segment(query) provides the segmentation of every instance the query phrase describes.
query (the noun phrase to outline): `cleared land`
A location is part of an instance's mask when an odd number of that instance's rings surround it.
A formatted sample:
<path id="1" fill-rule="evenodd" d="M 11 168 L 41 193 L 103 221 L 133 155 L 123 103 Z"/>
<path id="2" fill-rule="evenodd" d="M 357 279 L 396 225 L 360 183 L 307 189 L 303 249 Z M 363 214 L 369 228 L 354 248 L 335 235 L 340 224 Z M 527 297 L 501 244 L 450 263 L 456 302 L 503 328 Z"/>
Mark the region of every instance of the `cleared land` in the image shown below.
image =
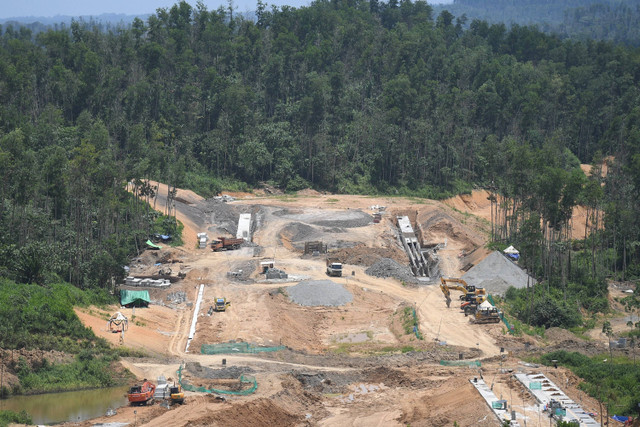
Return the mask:
<path id="1" fill-rule="evenodd" d="M 409 215 L 425 244 L 439 244 L 440 270 L 447 277 L 462 277 L 466 265 L 479 263 L 489 252 L 485 247 L 490 209 L 484 191 L 442 202 L 393 198 L 325 195 L 309 191 L 296 196 L 233 195 L 239 198 L 231 203 L 211 200 L 180 190 L 175 201 L 177 217 L 184 225 L 184 247 L 147 251 L 131 263 L 132 275 L 154 275 L 166 267 L 185 276 L 166 289 L 149 289 L 153 305 L 146 309 L 123 309 L 131 324 L 123 346 L 144 350 L 150 357 L 140 359 L 126 358 L 123 364 L 141 378 L 155 379 L 162 374 L 172 382 L 180 365 L 185 365 L 185 377 L 191 384 L 213 388 L 239 389 L 239 374 L 255 376 L 259 388 L 249 396 L 227 396 L 223 401 L 209 394 L 188 392 L 186 405 L 168 408 L 157 406 L 119 409 L 115 416 L 70 425 L 87 426 L 102 422 L 126 422 L 152 426 L 318 425 L 323 426 L 392 425 L 435 426 L 495 426 L 498 422 L 468 379 L 482 375 L 487 383 L 493 385 L 495 394 L 513 402 L 514 409 L 527 418 L 527 426 L 548 425 L 548 419 L 537 413 L 534 398 L 515 381 L 508 370 L 527 369 L 516 356 L 524 352 L 525 341 L 534 349 L 552 347 L 554 343 L 507 336 L 503 324 L 475 325 L 454 304 L 448 309 L 438 285 L 371 276 L 364 271 L 387 258 L 405 266 L 409 263 L 399 243 L 393 219 L 398 215 Z M 216 252 L 196 248 L 196 233 L 207 232 L 210 238 L 234 235 L 239 213 L 253 213 L 253 243 L 233 251 Z M 209 355 L 199 353 L 202 345 L 232 341 L 264 346 L 286 346 L 285 350 L 270 353 Z M 321 240 L 344 262 L 344 277 L 326 277 L 324 256 L 303 255 L 304 241 Z M 119 336 L 106 330 L 105 310 L 79 310 L 79 317 L 97 333 L 118 346 Z M 550 373 L 569 396 L 593 411 L 597 406 L 576 389 L 578 380 L 560 368 Z M 185 350 L 199 284 L 206 284 L 195 335 L 187 354 Z M 264 260 L 273 260 L 276 268 L 286 271 L 290 279 L 266 280 L 259 267 Z M 439 365 L 439 361 L 482 358 L 482 369 Z M 232 305 L 224 312 L 208 313 L 216 297 L 225 297 Z M 415 308 L 423 340 L 418 339 L 406 322 Z M 372 205 L 387 206 L 381 224 L 372 223 Z M 154 207 L 163 211 L 167 188 L 162 185 Z M 568 349 L 585 345 L 559 336 L 556 342 L 569 342 Z M 500 347 L 513 354 L 501 361 Z M 587 344 L 597 350 L 597 342 Z"/>

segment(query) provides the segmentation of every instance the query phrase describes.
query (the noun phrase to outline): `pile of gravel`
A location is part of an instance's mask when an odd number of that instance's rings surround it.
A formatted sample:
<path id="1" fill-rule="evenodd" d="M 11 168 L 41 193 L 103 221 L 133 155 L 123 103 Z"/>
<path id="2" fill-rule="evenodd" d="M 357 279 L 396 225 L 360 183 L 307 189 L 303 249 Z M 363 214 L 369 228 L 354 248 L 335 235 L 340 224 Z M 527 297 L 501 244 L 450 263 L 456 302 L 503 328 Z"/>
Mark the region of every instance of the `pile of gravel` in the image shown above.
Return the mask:
<path id="1" fill-rule="evenodd" d="M 373 217 L 370 215 L 360 211 L 351 211 L 351 218 L 338 219 L 328 220 L 322 220 L 313 222 L 313 224 L 325 227 L 334 228 L 353 228 L 362 227 L 370 225 L 373 221 Z"/>
<path id="2" fill-rule="evenodd" d="M 187 296 L 186 292 L 185 292 L 177 291 L 179 292 L 170 293 L 166 296 L 166 300 L 173 303 L 178 304 L 185 302 L 186 302 L 187 298 Z"/>
<path id="3" fill-rule="evenodd" d="M 310 280 L 301 282 L 297 285 L 287 288 L 286 291 L 291 301 L 304 306 L 341 306 L 353 301 L 353 295 L 340 284 L 327 280 Z"/>
<path id="4" fill-rule="evenodd" d="M 530 277 L 517 265 L 508 259 L 498 251 L 494 251 L 481 262 L 468 271 L 462 278 L 469 284 L 478 287 L 485 287 L 489 293 L 502 294 L 511 286 L 518 288 L 525 288 L 528 282 L 533 285 L 536 281 Z M 496 289 L 492 289 L 493 285 Z"/>
<path id="5" fill-rule="evenodd" d="M 390 258 L 382 258 L 365 270 L 365 273 L 371 276 L 382 278 L 392 277 L 407 283 L 417 283 L 417 280 L 408 266 L 402 265 Z"/>
<path id="6" fill-rule="evenodd" d="M 281 234 L 288 236 L 291 242 L 300 242 L 310 240 L 317 235 L 318 235 L 318 231 L 313 227 L 304 223 L 296 222 L 288 225 L 282 229 Z"/>
<path id="7" fill-rule="evenodd" d="M 506 292 L 512 285 L 507 282 L 500 277 L 496 277 L 482 282 L 479 287 L 485 288 L 486 292 L 493 295 L 499 295 L 503 296 Z"/>

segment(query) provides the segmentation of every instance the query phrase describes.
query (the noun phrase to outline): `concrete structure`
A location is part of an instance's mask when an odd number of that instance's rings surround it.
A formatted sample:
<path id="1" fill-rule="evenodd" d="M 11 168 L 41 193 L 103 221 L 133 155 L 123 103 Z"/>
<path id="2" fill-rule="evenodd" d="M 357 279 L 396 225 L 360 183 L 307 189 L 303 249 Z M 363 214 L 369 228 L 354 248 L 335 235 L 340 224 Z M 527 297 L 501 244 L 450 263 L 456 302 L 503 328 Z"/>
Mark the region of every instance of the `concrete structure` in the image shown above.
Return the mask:
<path id="1" fill-rule="evenodd" d="M 428 262 L 423 253 L 408 216 L 397 216 L 397 223 L 400 230 L 400 238 L 403 246 L 410 260 L 412 272 L 417 276 L 429 277 L 431 276 Z"/>
<path id="2" fill-rule="evenodd" d="M 484 399 L 497 418 L 501 423 L 505 421 L 511 421 L 510 426 L 515 427 L 520 427 L 520 424 L 515 419 L 511 420 L 511 415 L 508 410 L 507 401 L 498 399 L 497 397 L 483 379 L 478 378 L 474 378 L 470 380 L 470 382 Z"/>
<path id="3" fill-rule="evenodd" d="M 129 286 L 138 287 L 156 287 L 160 288 L 169 287 L 172 283 L 167 279 L 160 279 L 156 280 L 147 278 L 136 278 L 132 276 L 128 276 L 125 280 L 125 285 Z"/>
<path id="4" fill-rule="evenodd" d="M 547 378 L 544 374 L 540 373 L 527 374 L 523 373 L 518 373 L 514 375 L 528 390 L 536 399 L 541 404 L 547 406 L 552 399 L 561 403 L 562 407 L 566 409 L 566 416 L 562 417 L 563 421 L 569 422 L 573 421 L 577 421 L 580 426 L 593 427 L 597 427 L 601 425 L 592 418 L 576 403 L 565 394 L 560 388 Z M 556 416 L 557 420 L 560 417 Z"/>
<path id="5" fill-rule="evenodd" d="M 236 238 L 241 238 L 247 241 L 252 241 L 251 232 L 251 213 L 245 213 L 240 215 L 237 230 Z"/>

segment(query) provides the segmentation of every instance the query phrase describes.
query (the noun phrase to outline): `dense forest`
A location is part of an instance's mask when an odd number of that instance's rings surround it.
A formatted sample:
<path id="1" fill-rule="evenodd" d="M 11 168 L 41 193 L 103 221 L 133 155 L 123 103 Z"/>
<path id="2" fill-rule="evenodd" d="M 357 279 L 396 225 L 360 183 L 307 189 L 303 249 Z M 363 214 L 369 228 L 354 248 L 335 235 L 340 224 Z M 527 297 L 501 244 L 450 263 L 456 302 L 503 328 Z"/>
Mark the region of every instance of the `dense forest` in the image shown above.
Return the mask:
<path id="1" fill-rule="evenodd" d="M 557 294 L 564 305 L 606 309 L 604 277 L 628 278 L 640 275 L 640 219 L 637 215 L 640 189 L 640 51 L 603 41 L 571 41 L 525 26 L 512 27 L 456 17 L 445 11 L 436 16 L 425 1 L 319 1 L 302 8 L 257 6 L 257 20 L 247 20 L 230 9 L 207 10 L 201 2 L 194 7 L 182 1 L 126 28 L 104 31 L 80 21 L 35 35 L 26 28 L 3 27 L 0 42 L 0 162 L 3 171 L 0 192 L 0 274 L 17 282 L 46 284 L 63 280 L 81 287 L 110 287 L 124 274 L 122 267 L 150 233 L 176 224 L 149 211 L 126 188 L 146 197 L 153 192 L 138 179 L 151 178 L 211 195 L 225 186 L 250 187 L 264 181 L 288 191 L 309 187 L 343 193 L 380 193 L 439 198 L 480 186 L 491 189 L 495 203 L 492 240 L 519 244 L 528 269 L 550 285 L 541 298 Z M 567 231 L 574 205 L 586 205 L 590 218 L 583 242 L 571 242 Z M 580 162 L 597 165 L 587 179 L 580 169 Z"/>
<path id="2" fill-rule="evenodd" d="M 604 40 L 636 46 L 640 45 L 640 0 L 566 0 L 552 1 L 530 0 L 455 0 L 453 4 L 434 5 L 434 12 L 438 14 L 445 10 L 457 16 L 466 16 L 468 22 L 475 20 L 484 20 L 490 23 L 513 25 L 535 25 L 546 33 L 557 34 L 565 38 L 588 40 Z"/>

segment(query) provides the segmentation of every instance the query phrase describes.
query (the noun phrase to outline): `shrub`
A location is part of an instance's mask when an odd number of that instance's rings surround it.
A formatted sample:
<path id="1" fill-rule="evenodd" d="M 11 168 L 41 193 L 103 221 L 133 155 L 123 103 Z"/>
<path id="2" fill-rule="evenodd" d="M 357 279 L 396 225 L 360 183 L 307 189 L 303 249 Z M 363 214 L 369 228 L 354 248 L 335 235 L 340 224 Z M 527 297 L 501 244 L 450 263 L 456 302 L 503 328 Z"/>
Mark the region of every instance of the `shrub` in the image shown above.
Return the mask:
<path id="1" fill-rule="evenodd" d="M 0 410 L 0 427 L 5 427 L 13 423 L 32 425 L 32 419 L 26 411 L 16 412 L 8 410 Z"/>

